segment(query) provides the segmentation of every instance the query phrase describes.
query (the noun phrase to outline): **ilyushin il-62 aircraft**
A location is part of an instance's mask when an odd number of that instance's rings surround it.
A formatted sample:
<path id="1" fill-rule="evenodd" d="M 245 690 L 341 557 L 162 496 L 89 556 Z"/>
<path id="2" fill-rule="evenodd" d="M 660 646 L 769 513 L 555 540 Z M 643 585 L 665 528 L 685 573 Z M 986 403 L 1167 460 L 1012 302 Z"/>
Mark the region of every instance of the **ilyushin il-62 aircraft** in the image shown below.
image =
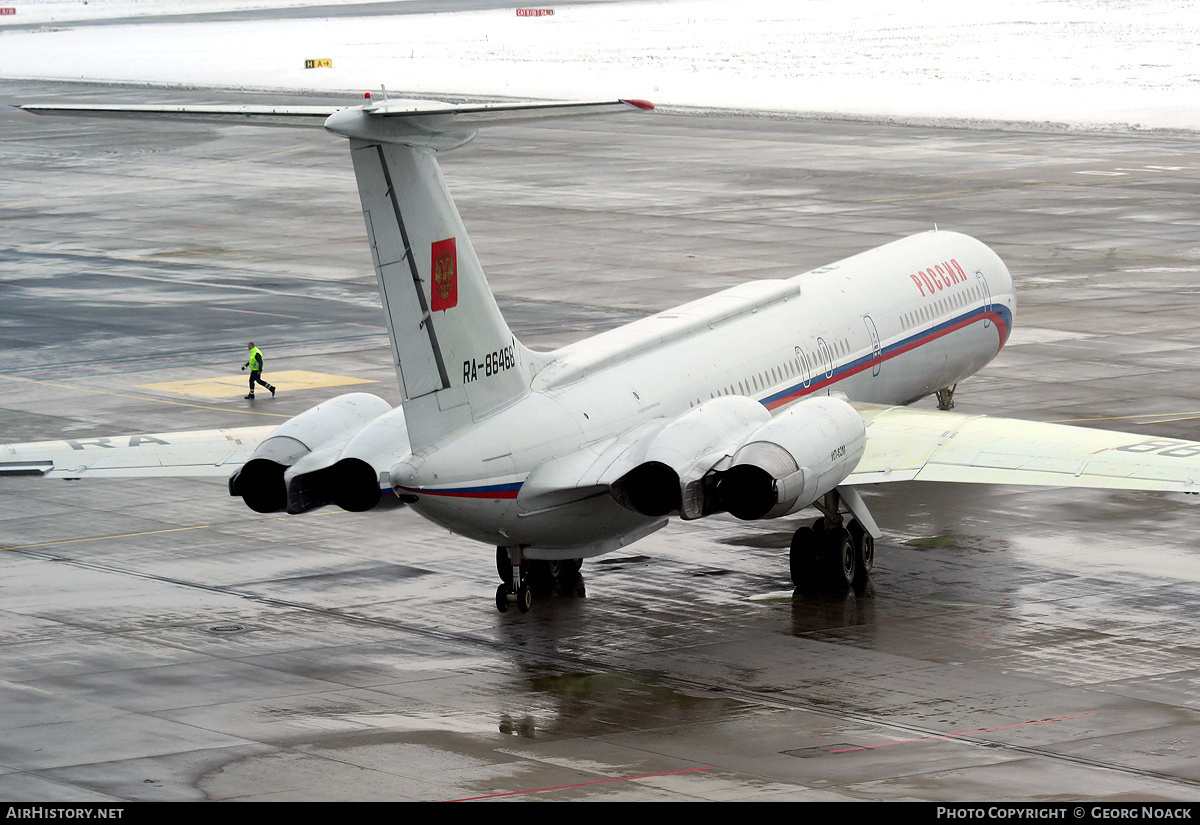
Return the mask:
<path id="1" fill-rule="evenodd" d="M 331 504 L 357 513 L 396 500 L 459 535 L 497 547 L 499 610 L 531 608 L 534 581 L 548 575 L 577 578 L 581 561 L 628 545 L 667 525 L 672 516 L 691 520 L 725 512 L 742 520 L 778 519 L 815 506 L 820 518 L 795 530 L 789 551 L 792 582 L 847 588 L 869 577 L 880 532 L 857 489 L 861 485 L 922 480 L 1200 492 L 1200 443 L 948 412 L 956 384 L 984 367 L 1007 342 L 1016 314 L 1013 280 L 1001 259 L 980 241 L 949 231 L 927 231 L 784 280 L 751 281 L 550 352 L 531 351 L 515 338 L 502 316 L 439 169 L 437 153 L 465 144 L 484 126 L 550 118 L 652 110 L 648 102 L 462 105 L 385 98 L 349 108 L 285 107 L 26 105 L 29 113 L 314 127 L 348 138 L 403 398 L 398 409 L 374 395 L 352 392 L 326 401 L 278 426 L 0 446 L 0 471 L 67 478 L 160 475 L 227 475 L 230 492 L 255 511 L 300 513 Z M 940 410 L 906 406 L 936 392 Z"/>

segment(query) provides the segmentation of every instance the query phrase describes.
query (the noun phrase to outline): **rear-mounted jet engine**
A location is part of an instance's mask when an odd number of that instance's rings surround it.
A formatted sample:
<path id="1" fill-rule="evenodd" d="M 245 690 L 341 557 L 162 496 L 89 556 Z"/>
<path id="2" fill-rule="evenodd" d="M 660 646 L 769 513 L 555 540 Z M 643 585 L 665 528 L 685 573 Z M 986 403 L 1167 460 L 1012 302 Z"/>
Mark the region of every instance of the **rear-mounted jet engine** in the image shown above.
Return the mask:
<path id="1" fill-rule="evenodd" d="M 369 509 L 379 498 L 378 475 L 369 464 L 354 456 L 342 457 L 353 437 L 374 422 L 394 412 L 392 406 L 379 397 L 365 393 L 350 393 L 331 399 L 285 422 L 260 444 L 248 462 L 229 479 L 230 495 L 240 496 L 251 509 L 263 514 L 285 509 L 294 514 L 328 503 L 337 503 L 333 491 L 352 505 L 346 509 Z M 364 490 L 364 480 L 368 475 L 374 498 L 369 490 Z"/>

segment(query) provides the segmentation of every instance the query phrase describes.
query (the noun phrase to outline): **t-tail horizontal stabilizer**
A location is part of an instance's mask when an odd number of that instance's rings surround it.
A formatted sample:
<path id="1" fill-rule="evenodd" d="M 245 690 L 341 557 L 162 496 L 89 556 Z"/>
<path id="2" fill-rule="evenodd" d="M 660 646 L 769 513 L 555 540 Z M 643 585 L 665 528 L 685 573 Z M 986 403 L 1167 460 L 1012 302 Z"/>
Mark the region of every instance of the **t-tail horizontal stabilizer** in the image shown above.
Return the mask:
<path id="1" fill-rule="evenodd" d="M 369 100 L 364 105 L 349 107 L 310 105 L 240 105 L 74 104 L 28 104 L 18 107 L 31 114 L 116 119 L 185 121 L 199 123 L 294 127 L 323 127 L 335 134 L 369 141 L 421 146 L 442 150 L 454 148 L 470 141 L 479 129 L 487 126 L 516 124 L 551 118 L 574 117 L 653 109 L 653 104 L 643 100 L 623 100 L 592 102 L 457 104 L 438 101 L 398 99 Z"/>
<path id="2" fill-rule="evenodd" d="M 388 100 L 378 104 L 344 109 L 332 114 L 324 124 L 328 131 L 348 137 L 368 141 L 428 147 L 441 150 L 453 148 L 469 142 L 481 127 L 525 123 L 544 119 L 574 117 L 653 109 L 652 103 L 640 100 L 621 100 L 602 102 L 504 104 L 471 105 L 449 104 L 432 105 L 426 102 Z"/>

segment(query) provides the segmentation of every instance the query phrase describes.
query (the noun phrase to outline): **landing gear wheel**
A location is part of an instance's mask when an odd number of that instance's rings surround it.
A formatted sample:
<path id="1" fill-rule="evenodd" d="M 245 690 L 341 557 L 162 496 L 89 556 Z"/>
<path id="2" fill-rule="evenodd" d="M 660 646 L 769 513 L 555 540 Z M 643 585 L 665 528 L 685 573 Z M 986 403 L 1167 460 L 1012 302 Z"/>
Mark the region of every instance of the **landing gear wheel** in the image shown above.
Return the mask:
<path id="1" fill-rule="evenodd" d="M 515 601 L 520 612 L 525 613 L 531 609 L 533 598 L 533 580 L 537 578 L 539 573 L 545 574 L 541 578 L 549 578 L 549 565 L 546 561 L 527 560 L 523 558 L 523 546 L 508 547 L 498 546 L 496 558 L 498 573 L 503 582 L 497 589 L 496 598 L 497 608 L 502 612 L 506 612 L 511 601 Z"/>
<path id="2" fill-rule="evenodd" d="M 858 522 L 854 521 L 850 525 L 850 531 L 853 538 L 856 550 L 856 569 L 853 583 L 856 587 L 863 585 L 868 580 L 873 569 L 874 553 L 874 538 L 864 530 Z"/>
<path id="3" fill-rule="evenodd" d="M 551 573 L 557 578 L 561 578 L 580 571 L 583 563 L 583 559 L 561 559 L 548 562 Z"/>
<path id="4" fill-rule="evenodd" d="M 794 587 L 799 588 L 811 582 L 816 560 L 816 546 L 817 536 L 810 527 L 800 527 L 794 534 L 791 541 L 789 556 L 790 575 Z"/>
<path id="5" fill-rule="evenodd" d="M 826 534 L 826 553 L 825 557 L 826 567 L 830 582 L 836 589 L 844 589 L 852 585 L 856 579 L 858 554 L 855 541 L 849 531 L 839 526 Z"/>

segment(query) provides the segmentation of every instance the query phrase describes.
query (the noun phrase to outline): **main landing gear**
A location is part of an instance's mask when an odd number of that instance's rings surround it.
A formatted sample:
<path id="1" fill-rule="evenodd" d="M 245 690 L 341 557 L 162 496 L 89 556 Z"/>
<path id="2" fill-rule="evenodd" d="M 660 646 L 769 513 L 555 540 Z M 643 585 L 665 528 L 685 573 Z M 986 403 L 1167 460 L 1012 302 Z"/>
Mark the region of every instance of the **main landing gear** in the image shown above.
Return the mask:
<path id="1" fill-rule="evenodd" d="M 828 493 L 814 505 L 824 514 L 811 525 L 799 528 L 793 536 L 790 549 L 790 572 L 793 584 L 797 588 L 822 584 L 841 590 L 864 584 L 870 576 L 874 560 L 874 537 L 850 512 L 842 513 L 843 498 L 837 490 Z M 865 519 L 871 518 L 861 506 L 861 500 L 854 493 L 856 508 Z"/>
<path id="2" fill-rule="evenodd" d="M 587 595 L 581 574 L 582 559 L 550 560 L 525 559 L 522 547 L 499 547 L 496 551 L 497 571 L 502 581 L 496 592 L 496 607 L 501 612 L 506 612 L 514 602 L 521 613 L 526 613 L 531 609 L 534 594 L 548 595 L 556 589 L 564 596 L 582 598 Z"/>
<path id="3" fill-rule="evenodd" d="M 957 384 L 937 389 L 936 394 L 939 410 L 947 411 L 955 407 L 954 396 Z"/>

